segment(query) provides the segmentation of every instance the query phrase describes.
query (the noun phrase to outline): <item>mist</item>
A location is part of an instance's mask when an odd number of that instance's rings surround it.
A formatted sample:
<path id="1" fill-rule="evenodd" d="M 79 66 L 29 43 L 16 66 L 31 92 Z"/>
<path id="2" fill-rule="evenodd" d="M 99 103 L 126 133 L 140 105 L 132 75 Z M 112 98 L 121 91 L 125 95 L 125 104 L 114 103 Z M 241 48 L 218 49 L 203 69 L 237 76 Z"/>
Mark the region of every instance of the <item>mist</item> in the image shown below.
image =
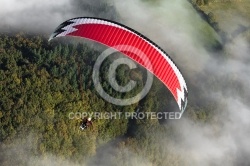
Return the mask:
<path id="1" fill-rule="evenodd" d="M 2 0 L 0 3 L 0 20 L 1 18 L 0 27 L 0 32 L 23 31 L 26 33 L 45 34 L 50 35 L 59 24 L 66 20 L 76 17 L 82 17 L 86 16 L 93 17 L 101 17 L 110 19 L 114 20 L 116 16 L 114 9 L 106 1 L 92 0 L 91 1 L 85 0 L 73 0 L 75 1 L 67 0 L 59 0 L 61 1 L 53 0 L 45 0 L 40 2 L 29 0 Z"/>
<path id="2" fill-rule="evenodd" d="M 96 0 L 92 1 L 75 1 L 63 0 L 59 2 L 51 0 L 45 0 L 39 3 L 28 0 L 19 1 L 15 0 L 5 0 L 0 2 L 1 9 L 0 12 L 0 29 L 5 29 L 9 27 L 22 30 L 50 34 L 59 23 L 73 17 L 88 16 L 98 16 L 104 18 L 115 20 L 127 25 L 135 29 L 151 39 L 169 53 L 180 69 L 187 80 L 189 93 L 189 103 L 203 103 L 204 99 L 208 103 L 215 103 L 219 106 L 212 110 L 215 114 L 211 123 L 192 121 L 186 114 L 194 112 L 197 108 L 189 104 L 188 108 L 181 120 L 170 125 L 174 128 L 177 140 L 161 140 L 169 143 L 165 147 L 172 150 L 187 163 L 194 166 L 225 165 L 231 166 L 236 165 L 250 165 L 250 144 L 249 140 L 250 136 L 250 87 L 250 59 L 249 55 L 250 51 L 250 47 L 249 43 L 243 36 L 239 36 L 231 42 L 224 45 L 223 50 L 216 52 L 209 51 L 207 47 L 209 41 L 205 39 L 210 37 L 214 38 L 214 42 L 220 42 L 220 36 L 211 28 L 205 29 L 210 33 L 206 34 L 203 30 L 207 25 L 194 10 L 189 2 L 185 0 L 159 0 L 154 3 L 149 1 L 129 0 L 124 1 L 120 0 L 108 1 L 108 8 L 102 11 L 102 3 Z M 55 157 L 51 156 L 46 159 L 39 159 L 42 165 L 54 165 L 56 161 L 61 161 Z M 135 165 L 152 165 L 149 161 L 141 156 L 137 158 L 133 158 Z M 234 31 L 229 28 L 235 26 L 237 18 L 242 22 L 243 18 L 236 16 L 232 22 L 228 22 L 228 28 L 224 31 Z M 70 161 L 65 161 L 63 165 L 70 165 L 75 164 Z M 132 152 L 126 149 L 130 157 L 135 155 Z M 156 137 L 161 133 L 154 133 Z M 209 81 L 212 77 L 214 82 Z M 111 152 L 114 147 L 110 146 Z M 227 57 L 224 59 L 225 53 Z"/>
<path id="3" fill-rule="evenodd" d="M 249 56 L 250 48 L 249 44 L 243 36 L 240 36 L 224 46 L 223 51 L 214 53 L 209 51 L 204 44 L 204 35 L 199 29 L 202 24 L 191 24 L 194 22 L 198 23 L 200 19 L 194 11 L 190 9 L 190 4 L 183 0 L 176 1 L 156 1 L 160 3 L 153 7 L 150 4 L 134 1 L 130 8 L 126 7 L 133 1 L 117 2 L 118 11 L 122 11 L 123 6 L 138 12 L 130 15 L 120 14 L 126 19 L 126 23 L 150 36 L 150 38 L 166 50 L 170 50 L 170 55 L 182 70 L 190 85 L 189 90 L 189 103 L 194 103 L 205 102 L 201 100 L 206 100 L 219 105 L 214 111 L 214 119 L 213 123 L 194 122 L 187 117 L 173 124 L 176 133 L 177 141 L 172 139 L 172 145 L 175 153 L 179 154 L 188 165 L 230 165 L 249 165 L 250 159 L 246 156 L 250 156 L 250 145 L 249 141 L 250 133 L 250 123 L 249 119 L 250 115 L 250 93 L 249 89 L 250 79 Z M 236 17 L 233 24 L 229 21 L 227 26 L 230 28 L 235 25 L 235 20 L 241 21 L 245 19 Z M 189 107 L 185 113 L 192 112 L 195 108 Z M 213 34 L 211 29 L 212 34 L 220 41 L 219 37 Z M 212 77 L 215 81 L 213 82 L 209 81 Z M 137 20 L 140 20 L 140 24 L 137 24 Z M 193 85 L 196 89 L 190 89 Z M 226 52 L 226 61 L 224 58 Z"/>

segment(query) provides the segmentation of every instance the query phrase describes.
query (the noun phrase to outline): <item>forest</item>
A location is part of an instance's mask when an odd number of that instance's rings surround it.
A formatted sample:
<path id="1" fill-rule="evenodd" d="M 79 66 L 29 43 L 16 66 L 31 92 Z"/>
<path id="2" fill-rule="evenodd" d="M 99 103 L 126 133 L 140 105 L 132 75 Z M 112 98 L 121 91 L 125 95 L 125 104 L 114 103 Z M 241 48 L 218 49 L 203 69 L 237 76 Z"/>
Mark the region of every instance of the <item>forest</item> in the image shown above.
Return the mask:
<path id="1" fill-rule="evenodd" d="M 32 138 L 31 142 L 35 141 L 36 146 L 29 149 L 30 153 L 40 156 L 49 153 L 56 154 L 64 158 L 76 160 L 80 162 L 91 156 L 95 155 L 98 148 L 118 137 L 123 137 L 117 142 L 118 148 L 122 148 L 125 144 L 137 151 L 144 149 L 145 156 L 152 154 L 152 151 L 162 151 L 160 145 L 148 151 L 146 144 L 150 147 L 158 141 L 149 133 L 155 130 L 167 130 L 160 124 L 165 122 L 160 122 L 154 119 L 143 119 L 134 120 L 122 118 L 120 119 L 97 119 L 94 122 L 94 128 L 83 132 L 79 130 L 81 119 L 69 119 L 69 112 L 133 112 L 141 105 L 143 111 L 148 112 L 167 111 L 159 108 L 164 108 L 171 99 L 171 95 L 161 82 L 155 79 L 149 94 L 141 101 L 137 104 L 129 106 L 117 106 L 109 103 L 102 99 L 95 90 L 91 77 L 93 64 L 100 52 L 92 49 L 85 44 L 53 43 L 48 43 L 45 37 L 39 36 L 30 36 L 26 34 L 20 33 L 13 36 L 1 35 L 0 39 L 1 83 L 0 117 L 1 123 L 1 153 L 3 153 L 8 146 L 13 146 L 12 142 L 18 138 L 18 142 L 27 142 L 27 133 Z M 126 66 L 122 66 L 117 75 L 117 79 L 121 85 L 127 82 L 131 77 Z M 134 75 L 142 74 L 141 77 L 136 76 L 139 83 L 135 90 L 124 96 L 128 97 L 140 89 L 143 82 L 143 68 L 141 72 L 135 71 Z M 200 111 L 192 115 L 204 117 L 199 119 L 207 120 L 207 111 L 202 112 Z M 9 165 L 8 160 L 9 155 L 7 158 L 0 158 L 2 165 Z M 16 154 L 15 163 L 20 164 L 21 154 Z M 105 69 L 109 62 L 105 62 L 101 75 L 105 78 Z M 112 88 L 104 83 L 104 89 L 112 93 Z M 153 155 L 151 160 L 155 160 L 156 163 L 164 160 L 155 158 L 158 155 Z M 162 137 L 165 137 L 167 133 L 171 131 L 166 131 Z M 120 97 L 115 92 L 113 96 Z"/>

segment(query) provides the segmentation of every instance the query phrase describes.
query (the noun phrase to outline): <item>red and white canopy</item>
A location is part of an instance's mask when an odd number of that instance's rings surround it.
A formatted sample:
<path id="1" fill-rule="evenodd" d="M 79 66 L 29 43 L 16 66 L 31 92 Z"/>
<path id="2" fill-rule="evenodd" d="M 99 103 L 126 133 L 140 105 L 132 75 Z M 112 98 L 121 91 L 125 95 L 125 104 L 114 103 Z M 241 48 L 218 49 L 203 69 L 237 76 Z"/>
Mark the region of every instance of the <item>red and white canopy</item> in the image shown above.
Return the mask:
<path id="1" fill-rule="evenodd" d="M 151 72 L 164 83 L 166 87 L 170 90 L 179 106 L 181 113 L 183 113 L 186 107 L 187 103 L 187 94 L 188 90 L 184 79 L 182 75 L 179 70 L 169 56 L 158 46 L 150 40 L 141 34 L 130 28 L 118 23 L 104 19 L 87 17 L 82 17 L 80 18 L 74 18 L 64 22 L 59 26 L 51 36 L 50 40 L 57 37 L 66 36 L 73 36 L 86 38 L 103 44 L 109 47 L 111 47 L 121 52 L 144 67 Z M 121 45 L 130 46 L 139 50 L 148 58 L 151 64 L 146 63 L 139 57 L 135 54 L 135 50 L 125 51 L 120 47 L 116 47 Z"/>

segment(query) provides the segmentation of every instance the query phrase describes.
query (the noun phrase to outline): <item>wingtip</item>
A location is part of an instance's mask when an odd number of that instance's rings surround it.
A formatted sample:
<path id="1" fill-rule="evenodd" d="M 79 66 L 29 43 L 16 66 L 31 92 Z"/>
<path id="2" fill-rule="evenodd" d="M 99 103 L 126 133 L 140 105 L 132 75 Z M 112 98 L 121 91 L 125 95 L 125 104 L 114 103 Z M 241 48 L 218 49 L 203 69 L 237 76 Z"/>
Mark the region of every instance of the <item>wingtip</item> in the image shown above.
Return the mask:
<path id="1" fill-rule="evenodd" d="M 55 37 L 53 33 L 49 38 L 48 41 L 49 42 Z"/>

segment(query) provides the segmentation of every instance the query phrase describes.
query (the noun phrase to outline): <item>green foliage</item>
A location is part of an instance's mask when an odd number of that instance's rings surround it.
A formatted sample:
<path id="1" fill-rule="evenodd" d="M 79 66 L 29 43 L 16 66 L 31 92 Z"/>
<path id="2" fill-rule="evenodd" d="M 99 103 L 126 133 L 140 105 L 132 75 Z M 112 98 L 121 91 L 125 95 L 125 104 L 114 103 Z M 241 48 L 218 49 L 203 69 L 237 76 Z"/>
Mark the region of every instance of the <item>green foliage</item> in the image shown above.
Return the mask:
<path id="1" fill-rule="evenodd" d="M 17 138 L 25 138 L 26 134 L 31 132 L 36 133 L 38 138 L 37 147 L 34 152 L 42 155 L 48 152 L 69 158 L 77 158 L 82 161 L 87 157 L 95 154 L 97 137 L 106 141 L 111 139 L 126 132 L 126 120 L 122 121 L 117 121 L 106 120 L 105 123 L 96 121 L 94 131 L 80 132 L 79 127 L 80 119 L 76 119 L 70 120 L 68 116 L 70 112 L 109 111 L 107 112 L 116 110 L 111 104 L 103 102 L 93 89 L 93 91 L 89 91 L 94 88 L 91 80 L 92 66 L 96 58 L 99 53 L 90 49 L 84 45 L 77 46 L 57 43 L 48 44 L 46 40 L 40 37 L 36 37 L 28 38 L 18 34 L 14 37 L 0 36 L 0 43 L 1 47 L 0 58 L 0 74 L 1 72 L 0 83 L 1 94 L 0 101 L 0 132 L 1 130 L 0 141 L 6 145 Z M 110 136 L 105 140 L 106 135 Z"/>
<path id="2" fill-rule="evenodd" d="M 125 146 L 139 156 L 147 157 L 149 161 L 157 165 L 161 165 L 165 162 L 172 163 L 171 154 L 166 160 L 165 156 L 169 153 L 157 142 L 164 137 L 171 134 L 162 127 L 157 120 L 143 119 L 134 120 L 126 119 L 123 114 L 121 119 L 95 119 L 93 128 L 83 132 L 78 129 L 82 119 L 69 119 L 69 113 L 84 112 L 108 112 L 112 113 L 119 112 L 133 112 L 137 109 L 138 104 L 133 105 L 124 107 L 116 106 L 104 101 L 96 92 L 92 80 L 92 74 L 93 66 L 97 58 L 100 53 L 82 44 L 75 45 L 71 44 L 53 43 L 48 43 L 47 40 L 41 37 L 27 37 L 22 34 L 10 37 L 0 34 L 0 144 L 0 161 L 1 165 L 12 165 L 16 163 L 20 165 L 28 165 L 22 159 L 22 154 L 16 154 L 16 160 L 12 162 L 9 156 L 4 153 L 15 146 L 18 139 L 18 145 L 25 145 L 26 152 L 30 155 L 45 157 L 52 154 L 63 159 L 69 159 L 78 162 L 84 162 L 91 157 L 99 157 L 98 152 L 100 147 L 117 138 L 123 136 L 124 140 L 118 141 L 117 150 L 117 158 L 111 158 L 115 163 L 119 163 L 131 154 L 121 149 Z M 108 67 L 111 61 L 121 55 L 114 55 L 110 60 L 105 61 L 101 67 L 101 77 L 104 89 L 113 96 L 120 98 L 127 98 L 141 91 L 145 80 L 146 72 L 141 69 L 130 71 L 127 66 L 122 66 L 117 69 L 116 79 L 120 85 L 126 85 L 130 79 L 137 81 L 137 87 L 130 93 L 122 93 L 115 92 L 111 86 L 107 83 L 107 75 Z M 155 79 L 152 87 L 149 93 L 140 103 L 141 111 L 146 112 L 153 112 L 164 111 L 171 95 L 161 82 Z M 204 111 L 199 113 L 195 113 L 195 118 L 205 120 L 209 117 L 208 112 Z M 165 133 L 158 138 L 154 138 L 154 132 L 161 132 Z"/>

